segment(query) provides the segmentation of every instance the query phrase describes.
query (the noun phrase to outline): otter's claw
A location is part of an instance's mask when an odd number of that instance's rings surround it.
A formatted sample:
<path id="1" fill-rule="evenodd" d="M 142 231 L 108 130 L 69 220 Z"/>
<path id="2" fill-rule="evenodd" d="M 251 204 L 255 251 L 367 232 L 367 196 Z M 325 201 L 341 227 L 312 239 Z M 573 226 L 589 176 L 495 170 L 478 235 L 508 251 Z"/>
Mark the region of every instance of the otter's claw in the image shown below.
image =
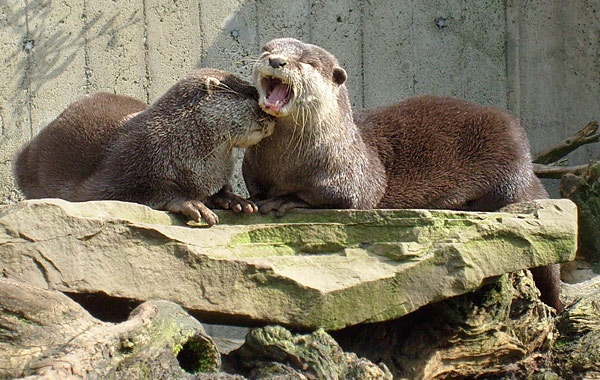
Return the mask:
<path id="1" fill-rule="evenodd" d="M 176 213 L 180 213 L 193 220 L 198 222 L 200 219 L 204 219 L 210 227 L 217 224 L 219 220 L 217 215 L 212 211 L 205 205 L 201 201 L 195 200 L 184 200 L 178 199 L 170 202 L 165 206 L 166 210 Z"/>
<path id="2" fill-rule="evenodd" d="M 258 207 L 260 212 L 264 214 L 274 211 L 276 216 L 279 217 L 284 216 L 288 212 L 295 209 L 300 208 L 310 208 L 311 206 L 307 203 L 301 200 L 294 196 L 289 195 L 285 195 L 267 199 L 257 202 Z"/>
<path id="3" fill-rule="evenodd" d="M 258 211 L 258 207 L 251 201 L 243 198 L 237 195 L 230 191 L 225 190 L 217 193 L 210 198 L 211 203 L 216 207 L 228 210 L 232 210 L 236 213 L 244 212 L 245 213 L 253 213 Z"/>

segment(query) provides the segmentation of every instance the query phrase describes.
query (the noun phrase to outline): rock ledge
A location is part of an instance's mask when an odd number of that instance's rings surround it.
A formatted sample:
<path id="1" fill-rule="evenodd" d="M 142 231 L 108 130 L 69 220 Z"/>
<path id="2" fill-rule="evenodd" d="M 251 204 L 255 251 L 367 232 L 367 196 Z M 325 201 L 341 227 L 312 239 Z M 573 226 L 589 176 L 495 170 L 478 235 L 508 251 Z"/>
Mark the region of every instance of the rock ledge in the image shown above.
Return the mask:
<path id="1" fill-rule="evenodd" d="M 361 323 L 390 320 L 411 312 L 426 304 L 475 290 L 488 278 L 517 270 L 573 260 L 576 246 L 576 206 L 568 200 L 544 200 L 512 205 L 500 212 L 461 212 L 441 210 L 305 210 L 280 218 L 217 212 L 222 223 L 212 228 L 191 227 L 175 216 L 140 205 L 113 201 L 74 203 L 58 200 L 36 200 L 0 207 L 0 265 L 4 276 L 40 287 L 79 293 L 98 293 L 137 300 L 168 299 L 215 322 L 226 320 L 244 323 L 275 323 L 309 329 L 337 329 Z"/>

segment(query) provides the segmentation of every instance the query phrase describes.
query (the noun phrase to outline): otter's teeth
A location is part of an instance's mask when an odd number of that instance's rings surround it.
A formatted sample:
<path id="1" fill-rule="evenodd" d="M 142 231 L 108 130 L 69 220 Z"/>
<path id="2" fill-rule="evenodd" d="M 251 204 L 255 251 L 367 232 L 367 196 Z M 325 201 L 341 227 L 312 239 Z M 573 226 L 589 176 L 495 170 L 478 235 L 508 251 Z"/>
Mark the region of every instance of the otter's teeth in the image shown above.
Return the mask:
<path id="1" fill-rule="evenodd" d="M 269 109 L 273 109 L 279 112 L 283 106 L 288 102 L 290 94 L 290 90 L 289 86 L 277 78 L 273 78 L 268 85 L 266 93 L 266 105 Z"/>

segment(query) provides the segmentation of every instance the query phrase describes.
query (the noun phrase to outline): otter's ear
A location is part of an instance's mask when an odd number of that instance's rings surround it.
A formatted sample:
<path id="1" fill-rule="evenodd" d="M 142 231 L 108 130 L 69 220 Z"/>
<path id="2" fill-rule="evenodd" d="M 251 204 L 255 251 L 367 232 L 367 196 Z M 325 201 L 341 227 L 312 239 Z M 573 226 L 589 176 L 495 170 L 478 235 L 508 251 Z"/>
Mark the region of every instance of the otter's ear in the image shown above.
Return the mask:
<path id="1" fill-rule="evenodd" d="M 212 95 L 214 90 L 214 89 L 218 88 L 221 83 L 219 79 L 212 77 L 206 77 L 204 82 L 205 86 L 206 92 L 208 95 Z"/>
<path id="2" fill-rule="evenodd" d="M 339 67 L 335 67 L 333 70 L 333 80 L 336 84 L 340 85 L 344 84 L 347 79 L 347 74 L 345 70 L 343 68 Z"/>

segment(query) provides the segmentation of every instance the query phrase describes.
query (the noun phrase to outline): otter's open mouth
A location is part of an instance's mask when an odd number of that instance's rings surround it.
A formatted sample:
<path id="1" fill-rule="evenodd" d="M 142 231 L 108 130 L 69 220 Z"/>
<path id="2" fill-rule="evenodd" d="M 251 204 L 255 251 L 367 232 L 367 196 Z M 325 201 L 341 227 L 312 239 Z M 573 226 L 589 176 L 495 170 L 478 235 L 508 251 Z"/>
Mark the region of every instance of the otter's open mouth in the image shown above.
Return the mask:
<path id="1" fill-rule="evenodd" d="M 263 107 L 266 112 L 271 111 L 277 113 L 281 112 L 282 108 L 289 103 L 293 96 L 293 90 L 290 85 L 284 82 L 280 79 L 272 76 L 264 76 L 261 80 L 261 86 L 265 96 L 265 100 Z"/>

